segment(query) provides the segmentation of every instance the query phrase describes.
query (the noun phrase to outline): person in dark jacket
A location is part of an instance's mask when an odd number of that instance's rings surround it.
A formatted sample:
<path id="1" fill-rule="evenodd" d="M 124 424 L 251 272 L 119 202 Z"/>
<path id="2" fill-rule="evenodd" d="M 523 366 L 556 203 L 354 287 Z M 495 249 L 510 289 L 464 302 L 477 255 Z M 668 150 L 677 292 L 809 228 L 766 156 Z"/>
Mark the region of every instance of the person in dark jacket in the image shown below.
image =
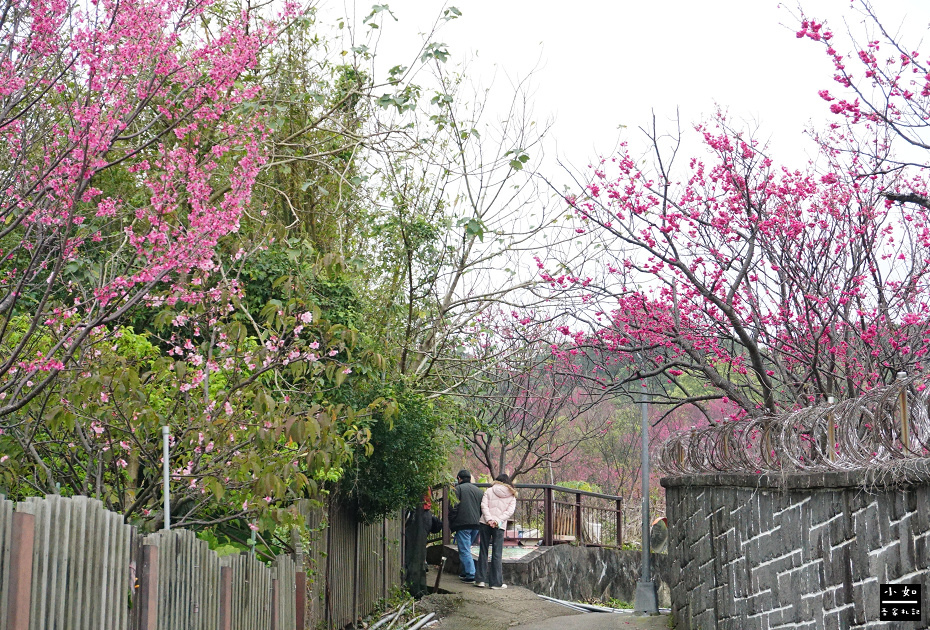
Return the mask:
<path id="1" fill-rule="evenodd" d="M 473 583 L 475 579 L 475 565 L 470 546 L 478 540 L 478 525 L 481 514 L 481 503 L 484 492 L 471 482 L 471 476 L 468 470 L 462 469 L 457 476 L 457 483 L 454 488 L 458 503 L 453 517 L 450 522 L 450 527 L 454 532 L 459 553 L 461 569 L 459 578 L 464 582 Z"/>
<path id="2" fill-rule="evenodd" d="M 422 506 L 418 508 L 407 512 L 405 524 L 404 557 L 404 576 L 409 593 L 418 599 L 428 593 L 426 578 L 426 552 L 427 538 L 429 534 L 441 532 L 443 522 L 431 513 L 431 490 L 424 495 Z"/>

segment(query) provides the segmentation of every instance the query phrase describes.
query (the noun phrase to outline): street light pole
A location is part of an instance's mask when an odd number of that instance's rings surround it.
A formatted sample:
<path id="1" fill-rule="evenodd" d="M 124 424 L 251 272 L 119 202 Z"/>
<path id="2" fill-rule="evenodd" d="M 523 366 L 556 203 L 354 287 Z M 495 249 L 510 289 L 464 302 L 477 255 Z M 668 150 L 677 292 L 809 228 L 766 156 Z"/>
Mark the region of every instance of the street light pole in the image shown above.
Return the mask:
<path id="1" fill-rule="evenodd" d="M 656 586 L 651 576 L 649 501 L 649 449 L 648 436 L 649 432 L 648 397 L 644 384 L 641 399 L 642 459 L 641 463 L 642 477 L 642 569 L 641 578 L 637 583 L 634 606 L 634 613 L 644 615 L 658 614 L 657 595 Z"/>

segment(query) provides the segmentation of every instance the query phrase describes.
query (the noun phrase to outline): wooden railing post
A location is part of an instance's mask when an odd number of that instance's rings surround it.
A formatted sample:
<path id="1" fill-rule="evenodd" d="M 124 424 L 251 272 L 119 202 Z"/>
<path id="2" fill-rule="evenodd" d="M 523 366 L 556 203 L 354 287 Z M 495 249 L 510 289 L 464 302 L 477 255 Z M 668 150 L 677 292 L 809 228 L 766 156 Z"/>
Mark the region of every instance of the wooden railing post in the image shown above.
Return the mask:
<path id="1" fill-rule="evenodd" d="M 544 489 L 544 523 L 543 542 L 545 546 L 553 546 L 553 492 L 551 486 Z"/>
<path id="2" fill-rule="evenodd" d="M 904 455 L 911 451 L 910 428 L 907 395 L 907 387 L 902 387 L 899 393 L 899 411 L 901 423 L 900 434 Z M 907 376 L 905 372 L 898 372 L 896 377 L 900 380 L 904 380 Z"/>
<path id="3" fill-rule="evenodd" d="M 140 609 L 140 630 L 156 630 L 157 626 L 159 570 L 158 559 L 158 547 L 154 545 L 143 545 L 141 569 L 139 580 L 138 604 Z"/>
<path id="4" fill-rule="evenodd" d="M 583 542 L 582 529 L 582 498 L 580 493 L 576 492 L 575 495 L 575 537 L 576 543 L 580 544 Z"/>
<path id="5" fill-rule="evenodd" d="M 232 624 L 232 567 L 228 566 L 221 567 L 220 582 L 219 630 L 231 630 Z"/>
<path id="6" fill-rule="evenodd" d="M 295 630 L 305 630 L 306 618 L 306 573 L 303 571 L 298 571 L 295 576 L 296 600 L 296 617 Z"/>
<path id="7" fill-rule="evenodd" d="M 12 538 L 10 568 L 10 585 L 7 615 L 7 629 L 12 630 L 28 630 L 30 623 L 31 595 L 34 541 L 35 537 L 35 515 L 23 512 L 14 512 L 12 522 Z"/>
<path id="8" fill-rule="evenodd" d="M 623 541 L 623 503 L 622 499 L 617 499 L 616 502 L 616 543 L 618 549 L 622 549 Z"/>
<path id="9" fill-rule="evenodd" d="M 442 490 L 442 500 L 441 504 L 442 522 L 442 545 L 448 545 L 451 541 L 451 528 L 449 520 L 449 509 L 450 505 L 449 500 L 449 491 L 448 486 L 444 486 Z"/>

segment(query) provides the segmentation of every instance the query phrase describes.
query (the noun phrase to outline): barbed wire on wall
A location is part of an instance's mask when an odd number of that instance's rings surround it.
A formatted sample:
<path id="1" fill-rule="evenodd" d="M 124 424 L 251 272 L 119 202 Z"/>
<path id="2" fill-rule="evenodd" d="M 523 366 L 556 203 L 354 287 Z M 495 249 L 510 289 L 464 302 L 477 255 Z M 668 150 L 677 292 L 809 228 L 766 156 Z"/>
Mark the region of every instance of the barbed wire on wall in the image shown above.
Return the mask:
<path id="1" fill-rule="evenodd" d="M 892 465 L 917 460 L 930 460 L 930 416 L 927 411 L 930 400 L 930 380 L 926 375 L 899 379 L 890 385 L 872 390 L 857 398 L 800 409 L 786 414 L 718 424 L 673 434 L 653 451 L 654 460 L 660 469 L 671 475 L 702 473 L 747 473 L 752 474 L 844 471 Z"/>

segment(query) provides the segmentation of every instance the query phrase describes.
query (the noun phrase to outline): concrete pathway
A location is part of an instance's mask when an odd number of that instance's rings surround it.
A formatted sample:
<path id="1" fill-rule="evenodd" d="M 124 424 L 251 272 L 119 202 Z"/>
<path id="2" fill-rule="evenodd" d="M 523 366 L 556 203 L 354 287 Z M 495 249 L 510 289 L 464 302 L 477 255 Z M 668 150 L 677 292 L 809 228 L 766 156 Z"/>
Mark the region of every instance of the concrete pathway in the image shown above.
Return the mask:
<path id="1" fill-rule="evenodd" d="M 455 575 L 444 574 L 439 588 L 449 592 L 426 596 L 418 602 L 417 609 L 426 612 L 435 612 L 441 619 L 440 625 L 432 627 L 441 630 L 669 630 L 669 617 L 665 615 L 654 617 L 642 617 L 629 614 L 605 613 L 580 613 L 563 606 L 544 600 L 528 589 L 510 586 L 503 590 L 493 590 L 462 583 Z M 430 572 L 428 583 L 431 587 L 435 582 L 435 572 Z"/>

